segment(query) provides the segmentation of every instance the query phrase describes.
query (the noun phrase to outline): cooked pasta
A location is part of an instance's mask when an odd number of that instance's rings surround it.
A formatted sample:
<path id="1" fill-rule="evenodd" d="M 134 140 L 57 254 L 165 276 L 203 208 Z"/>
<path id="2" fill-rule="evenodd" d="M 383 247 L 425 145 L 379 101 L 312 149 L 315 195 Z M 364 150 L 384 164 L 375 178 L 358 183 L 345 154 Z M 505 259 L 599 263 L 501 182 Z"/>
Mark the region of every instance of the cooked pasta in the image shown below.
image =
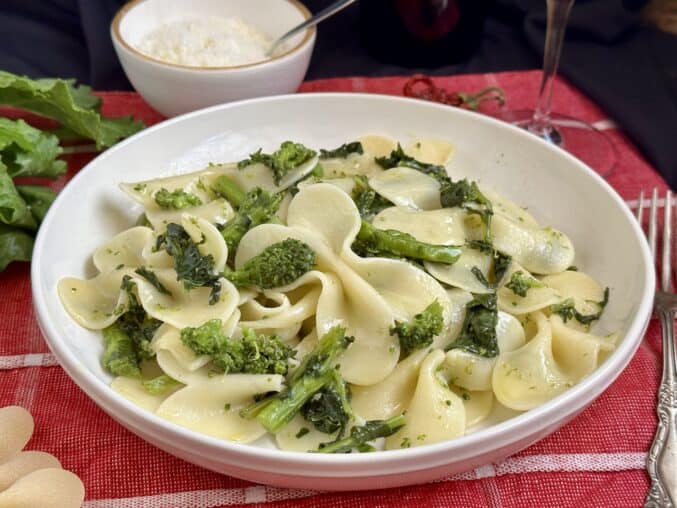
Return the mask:
<path id="1" fill-rule="evenodd" d="M 138 224 L 116 235 L 92 254 L 98 275 L 88 280 L 65 276 L 57 285 L 65 309 L 80 326 L 102 331 L 105 349 L 101 365 L 114 376 L 111 387 L 122 396 L 176 424 L 221 439 L 248 443 L 271 432 L 279 449 L 298 451 L 365 451 L 416 446 L 459 437 L 479 427 L 498 408 L 525 412 L 549 401 L 591 373 L 615 347 L 615 336 L 597 336 L 590 331 L 608 302 L 609 291 L 574 266 L 575 247 L 563 232 L 541 225 L 524 209 L 493 191 L 468 180 L 452 181 L 444 168 L 454 151 L 451 144 L 437 140 L 415 140 L 405 149 L 389 138 L 368 136 L 333 150 L 316 151 L 287 141 L 272 155 L 258 151 L 240 163 L 214 164 L 199 172 L 122 185 L 122 189 L 145 210 Z"/>

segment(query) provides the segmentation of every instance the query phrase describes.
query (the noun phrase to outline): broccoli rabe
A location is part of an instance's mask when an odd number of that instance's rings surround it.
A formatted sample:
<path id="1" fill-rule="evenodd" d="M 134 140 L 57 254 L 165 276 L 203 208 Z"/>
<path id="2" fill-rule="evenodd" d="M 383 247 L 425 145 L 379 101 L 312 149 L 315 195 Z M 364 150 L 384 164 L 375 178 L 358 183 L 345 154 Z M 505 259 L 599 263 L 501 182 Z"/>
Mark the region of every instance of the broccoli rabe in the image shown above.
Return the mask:
<path id="1" fill-rule="evenodd" d="M 597 303 L 599 307 L 599 311 L 596 313 L 586 315 L 579 312 L 575 307 L 575 303 L 573 299 L 569 298 L 557 304 L 551 305 L 550 309 L 554 314 L 558 314 L 564 322 L 574 318 L 580 323 L 586 326 L 597 320 L 599 320 L 609 300 L 609 289 L 607 286 L 604 291 L 603 300 Z"/>
<path id="2" fill-rule="evenodd" d="M 352 198 L 356 205 L 362 219 L 369 220 L 383 210 L 390 207 L 394 206 L 394 204 L 374 191 L 370 186 L 366 175 L 357 175 L 353 176 L 354 184 L 352 191 Z"/>
<path id="3" fill-rule="evenodd" d="M 354 449 L 372 451 L 372 447 L 365 446 L 370 442 L 378 438 L 388 437 L 396 432 L 405 425 L 406 421 L 404 415 L 399 415 L 387 420 L 374 420 L 368 421 L 363 425 L 351 428 L 349 436 L 343 439 L 332 442 L 321 444 L 317 451 L 321 453 L 349 453 Z"/>
<path id="4" fill-rule="evenodd" d="M 213 319 L 198 327 L 186 327 L 181 332 L 181 341 L 197 355 L 211 355 L 215 372 L 224 373 L 278 374 L 283 375 L 287 374 L 289 359 L 295 357 L 295 350 L 286 344 L 277 336 L 257 335 L 255 331 L 247 328 L 242 329 L 243 335 L 241 340 L 230 339 L 223 332 L 221 319 Z"/>
<path id="5" fill-rule="evenodd" d="M 429 261 L 448 264 L 452 264 L 456 262 L 462 253 L 458 247 L 447 245 L 436 245 L 420 242 L 407 233 L 395 230 L 379 230 L 367 221 L 363 220 L 355 241 L 352 246 L 356 253 L 364 257 L 389 257 L 404 258 L 416 261 Z"/>
<path id="6" fill-rule="evenodd" d="M 358 141 L 354 142 L 346 143 L 333 150 L 320 149 L 320 159 L 339 158 L 345 158 L 349 155 L 353 153 L 362 155 L 364 152 L 363 147 L 361 142 Z"/>
<path id="7" fill-rule="evenodd" d="M 491 243 L 483 240 L 475 240 L 467 243 L 466 245 L 471 248 L 493 256 L 493 282 L 490 282 L 484 275 L 478 267 L 474 267 L 470 270 L 480 282 L 488 289 L 495 289 L 499 286 L 512 262 L 512 257 L 494 249 Z"/>
<path id="8" fill-rule="evenodd" d="M 134 271 L 145 279 L 157 289 L 160 293 L 170 295 L 170 291 L 160 282 L 155 273 L 151 270 L 145 267 L 139 267 Z"/>
<path id="9" fill-rule="evenodd" d="M 128 302 L 126 311 L 119 317 L 116 323 L 119 330 L 128 336 L 132 341 L 138 359 L 150 359 L 154 357 L 155 353 L 152 349 L 150 344 L 155 333 L 162 323 L 160 320 L 150 317 L 139 302 L 133 290 L 136 285 L 129 275 L 125 275 L 122 280 L 121 284 L 121 288 L 127 295 Z"/>
<path id="10" fill-rule="evenodd" d="M 496 331 L 498 321 L 496 293 L 488 294 L 473 294 L 473 300 L 466 304 L 466 314 L 462 328 L 455 341 L 447 346 L 446 350 L 459 348 L 484 357 L 496 357 L 499 353 Z"/>
<path id="11" fill-rule="evenodd" d="M 291 196 L 295 196 L 299 191 L 299 183 L 313 180 L 312 181 L 316 183 L 322 178 L 324 177 L 324 168 L 321 163 L 318 162 L 311 172 L 306 175 L 302 178 L 286 189 Z"/>
<path id="12" fill-rule="evenodd" d="M 295 143 L 291 141 L 284 141 L 278 150 L 271 154 L 263 153 L 261 149 L 254 153 L 250 154 L 250 158 L 242 160 L 238 164 L 238 168 L 242 169 L 254 163 L 260 163 L 265 165 L 273 171 L 273 176 L 276 186 L 280 184 L 282 180 L 290 171 L 311 159 L 316 155 L 315 151 L 299 143 Z"/>
<path id="13" fill-rule="evenodd" d="M 512 274 L 509 282 L 504 285 L 518 296 L 526 297 L 529 289 L 534 288 L 539 288 L 544 286 L 541 282 L 534 278 L 527 275 L 521 271 L 517 271 Z"/>
<path id="14" fill-rule="evenodd" d="M 246 232 L 259 225 L 273 220 L 283 198 L 283 193 L 272 194 L 262 189 L 257 187 L 248 192 L 237 206 L 237 211 L 233 217 L 219 229 L 228 247 L 229 257 L 229 261 L 232 261 L 240 241 Z"/>
<path id="15" fill-rule="evenodd" d="M 408 322 L 400 322 L 396 321 L 394 326 L 390 328 L 390 334 L 398 336 L 402 353 L 405 357 L 415 350 L 427 347 L 431 345 L 435 336 L 441 333 L 443 325 L 443 309 L 441 304 L 436 299 L 420 313 L 415 315 L 412 321 Z"/>
<path id="16" fill-rule="evenodd" d="M 181 281 L 185 289 L 189 290 L 200 287 L 207 287 L 212 288 L 208 304 L 212 305 L 219 301 L 221 290 L 221 283 L 219 275 L 214 273 L 214 259 L 212 255 L 201 255 L 197 245 L 181 225 L 173 223 L 168 223 L 166 232 L 157 237 L 156 250 L 165 249 L 168 254 L 174 258 L 175 270 L 177 274 L 177 280 Z"/>
<path id="17" fill-rule="evenodd" d="M 173 388 L 177 387 L 182 383 L 180 383 L 164 373 L 154 378 L 142 381 L 142 384 L 144 388 L 149 394 L 154 395 L 160 395 Z"/>
<path id="18" fill-rule="evenodd" d="M 326 386 L 335 382 L 338 373 L 335 368 L 341 355 L 355 339 L 350 336 L 346 336 L 344 328 L 337 326 L 330 329 L 319 341 L 317 345 L 303 360 L 290 376 L 287 387 L 283 392 L 267 397 L 251 405 L 240 412 L 241 416 L 248 419 L 256 418 L 269 432 L 276 433 L 293 418 L 312 397 Z"/>
<path id="19" fill-rule="evenodd" d="M 103 330 L 104 348 L 104 352 L 101 358 L 101 364 L 103 368 L 115 376 L 123 376 L 133 378 L 141 378 L 141 373 L 139 367 L 139 362 L 132 339 L 125 333 L 121 331 L 117 323 L 114 323 Z"/>
<path id="20" fill-rule="evenodd" d="M 217 196 L 226 199 L 236 210 L 246 200 L 246 193 L 231 179 L 224 175 L 220 175 L 213 183 L 210 190 Z"/>
<path id="21" fill-rule="evenodd" d="M 155 193 L 154 199 L 157 205 L 165 209 L 172 209 L 176 210 L 185 208 L 198 206 L 203 204 L 201 200 L 196 194 L 188 193 L 181 189 L 177 189 L 171 192 L 164 188 L 162 188 Z"/>
<path id="22" fill-rule="evenodd" d="M 453 207 L 462 207 L 469 213 L 478 215 L 485 226 L 485 236 L 484 241 L 491 243 L 491 219 L 493 215 L 493 207 L 491 202 L 482 193 L 476 183 L 464 179 L 456 182 L 449 180 L 441 185 L 440 192 L 440 199 L 442 206 L 446 208 Z"/>
<path id="23" fill-rule="evenodd" d="M 440 165 L 421 162 L 406 154 L 398 142 L 397 148 L 391 152 L 390 156 L 379 157 L 375 158 L 375 162 L 383 168 L 388 169 L 395 167 L 406 167 L 417 170 L 434 178 L 443 185 L 451 181 L 444 166 Z"/>
<path id="24" fill-rule="evenodd" d="M 321 432 L 329 434 L 339 431 L 338 437 L 342 436 L 349 421 L 354 418 L 354 414 L 350 405 L 350 391 L 345 382 L 336 370 L 332 368 L 332 381 L 315 394 L 302 406 L 300 411 L 304 418 L 315 426 L 315 428 Z"/>
<path id="25" fill-rule="evenodd" d="M 225 269 L 223 276 L 232 282 L 236 287 L 251 286 L 256 286 L 262 289 L 276 288 L 290 284 L 314 267 L 316 262 L 316 254 L 308 245 L 296 239 L 289 238 L 279 242 L 275 243 L 265 248 L 262 252 L 250 259 L 238 270 Z"/>

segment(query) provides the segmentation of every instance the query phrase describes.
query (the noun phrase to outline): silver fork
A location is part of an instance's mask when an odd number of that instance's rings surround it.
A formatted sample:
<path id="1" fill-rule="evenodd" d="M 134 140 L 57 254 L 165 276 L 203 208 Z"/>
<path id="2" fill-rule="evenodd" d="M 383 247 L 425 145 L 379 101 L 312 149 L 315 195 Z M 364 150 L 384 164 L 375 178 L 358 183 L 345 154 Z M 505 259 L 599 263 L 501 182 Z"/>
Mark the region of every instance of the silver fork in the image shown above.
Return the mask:
<path id="1" fill-rule="evenodd" d="M 660 286 L 655 292 L 654 309 L 661 322 L 663 357 L 663 372 L 658 394 L 657 410 L 658 420 L 657 430 L 647 458 L 647 469 L 651 482 L 651 486 L 644 503 L 644 508 L 654 508 L 677 507 L 677 368 L 676 364 L 674 324 L 677 307 L 677 294 L 671 290 L 671 254 L 673 246 L 672 229 L 673 195 L 668 190 L 665 197 Z M 657 260 L 658 192 L 654 187 L 650 203 L 648 239 L 651 252 L 655 261 Z M 644 192 L 641 192 L 637 209 L 637 219 L 642 226 L 644 207 Z"/>

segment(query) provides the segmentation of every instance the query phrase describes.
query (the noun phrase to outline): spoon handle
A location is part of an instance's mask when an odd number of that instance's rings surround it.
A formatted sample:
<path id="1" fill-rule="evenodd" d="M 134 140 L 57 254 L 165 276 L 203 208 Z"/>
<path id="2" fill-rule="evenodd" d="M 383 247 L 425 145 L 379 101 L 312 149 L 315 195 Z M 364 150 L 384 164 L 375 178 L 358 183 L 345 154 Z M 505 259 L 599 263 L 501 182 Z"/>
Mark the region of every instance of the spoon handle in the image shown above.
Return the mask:
<path id="1" fill-rule="evenodd" d="M 337 0 L 302 23 L 296 26 L 287 32 L 275 41 L 269 49 L 268 54 L 272 55 L 282 42 L 289 38 L 306 29 L 316 25 L 325 19 L 335 14 L 356 1 L 357 0 Z"/>

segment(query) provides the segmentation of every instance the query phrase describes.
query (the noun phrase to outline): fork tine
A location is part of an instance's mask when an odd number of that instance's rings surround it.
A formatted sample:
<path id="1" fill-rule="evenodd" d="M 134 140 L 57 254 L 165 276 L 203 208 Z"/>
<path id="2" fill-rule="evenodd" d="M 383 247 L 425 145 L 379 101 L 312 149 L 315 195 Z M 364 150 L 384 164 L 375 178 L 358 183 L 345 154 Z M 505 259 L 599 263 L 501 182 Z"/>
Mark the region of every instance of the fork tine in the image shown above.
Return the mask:
<path id="1" fill-rule="evenodd" d="M 652 196 L 650 205 L 649 220 L 649 244 L 652 256 L 655 263 L 656 259 L 657 227 L 657 217 L 658 195 L 658 191 L 655 187 L 652 192 Z"/>
<path id="2" fill-rule="evenodd" d="M 637 220 L 640 225 L 641 228 L 643 220 L 644 204 L 644 193 L 643 189 L 640 193 L 640 194 L 637 207 L 636 216 Z"/>
<path id="3" fill-rule="evenodd" d="M 672 215 L 672 193 L 669 189 L 665 194 L 664 217 L 662 259 L 661 282 L 662 290 L 666 292 L 670 291 L 671 263 L 672 235 L 672 229 L 671 225 Z"/>

